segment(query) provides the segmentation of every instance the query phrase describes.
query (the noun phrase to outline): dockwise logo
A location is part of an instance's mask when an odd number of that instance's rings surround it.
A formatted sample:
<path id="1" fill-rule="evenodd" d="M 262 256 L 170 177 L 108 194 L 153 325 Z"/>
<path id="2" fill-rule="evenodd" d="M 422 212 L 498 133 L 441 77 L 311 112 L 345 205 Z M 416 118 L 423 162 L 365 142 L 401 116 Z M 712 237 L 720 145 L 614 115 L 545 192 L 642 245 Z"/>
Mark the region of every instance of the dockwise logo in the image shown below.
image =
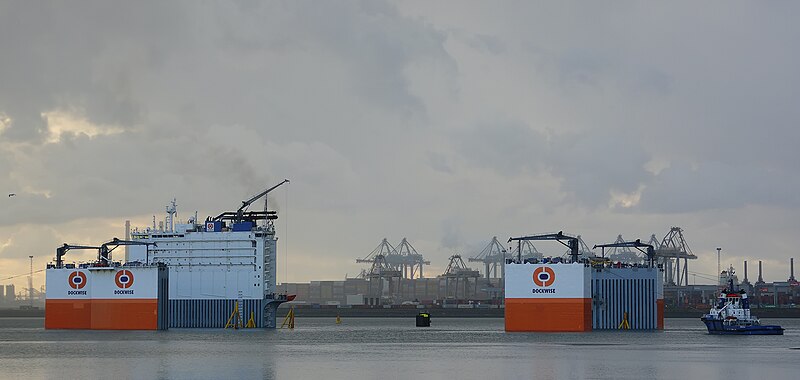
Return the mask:
<path id="1" fill-rule="evenodd" d="M 540 287 L 550 287 L 554 283 L 555 277 L 554 271 L 548 267 L 539 267 L 534 270 L 532 278 L 535 284 Z"/>
<path id="2" fill-rule="evenodd" d="M 74 271 L 69 275 L 69 279 L 68 281 L 70 286 L 74 289 L 81 289 L 85 287 L 86 283 L 86 276 L 83 272 Z"/>
<path id="3" fill-rule="evenodd" d="M 124 289 L 129 288 L 133 285 L 134 279 L 133 274 L 128 270 L 122 270 L 117 272 L 115 278 L 116 285 L 120 288 Z"/>

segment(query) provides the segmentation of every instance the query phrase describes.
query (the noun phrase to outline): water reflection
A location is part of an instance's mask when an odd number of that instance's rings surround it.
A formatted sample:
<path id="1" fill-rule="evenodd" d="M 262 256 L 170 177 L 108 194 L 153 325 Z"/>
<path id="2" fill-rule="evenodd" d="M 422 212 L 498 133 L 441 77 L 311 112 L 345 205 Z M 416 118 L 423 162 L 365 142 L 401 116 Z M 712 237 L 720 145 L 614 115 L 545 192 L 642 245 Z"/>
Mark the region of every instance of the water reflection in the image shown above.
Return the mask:
<path id="1" fill-rule="evenodd" d="M 162 332 L 74 331 L 49 331 L 41 328 L 41 319 L 12 320 L 0 318 L 0 378 L 163 378 L 167 379 L 228 378 L 290 378 L 294 379 L 339 378 L 356 379 L 393 378 L 483 378 L 487 379 L 554 378 L 670 379 L 675 378 L 794 378 L 800 367 L 800 351 L 790 348 L 800 346 L 800 320 L 779 321 L 787 330 L 786 335 L 774 337 L 732 337 L 707 335 L 701 322 L 694 320 L 667 320 L 667 330 L 660 332 L 604 332 L 561 334 L 503 333 L 502 319 L 434 319 L 432 328 L 415 328 L 412 319 L 346 319 L 340 326 L 327 319 L 299 319 L 296 330 L 173 330 Z"/>

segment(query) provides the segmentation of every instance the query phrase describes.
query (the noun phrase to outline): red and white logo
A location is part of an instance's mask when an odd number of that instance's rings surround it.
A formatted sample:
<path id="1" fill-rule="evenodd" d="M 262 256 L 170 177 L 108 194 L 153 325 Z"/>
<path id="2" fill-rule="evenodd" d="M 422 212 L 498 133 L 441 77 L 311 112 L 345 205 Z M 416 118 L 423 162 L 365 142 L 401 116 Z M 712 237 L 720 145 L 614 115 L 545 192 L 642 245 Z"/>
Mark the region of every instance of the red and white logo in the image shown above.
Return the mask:
<path id="1" fill-rule="evenodd" d="M 534 270 L 533 275 L 533 281 L 537 286 L 544 287 L 548 287 L 553 284 L 555 279 L 555 275 L 552 268 L 546 267 L 539 267 Z"/>
<path id="2" fill-rule="evenodd" d="M 129 288 L 133 285 L 134 281 L 134 277 L 132 273 L 128 270 L 122 270 L 117 272 L 115 278 L 116 285 L 120 288 Z"/>
<path id="3" fill-rule="evenodd" d="M 209 232 L 214 232 L 215 230 L 215 226 L 213 222 L 208 222 L 210 223 L 206 223 L 206 231 Z"/>
<path id="4" fill-rule="evenodd" d="M 86 276 L 83 272 L 75 271 L 69 275 L 68 282 L 70 286 L 74 289 L 81 289 L 85 287 L 87 282 Z"/>

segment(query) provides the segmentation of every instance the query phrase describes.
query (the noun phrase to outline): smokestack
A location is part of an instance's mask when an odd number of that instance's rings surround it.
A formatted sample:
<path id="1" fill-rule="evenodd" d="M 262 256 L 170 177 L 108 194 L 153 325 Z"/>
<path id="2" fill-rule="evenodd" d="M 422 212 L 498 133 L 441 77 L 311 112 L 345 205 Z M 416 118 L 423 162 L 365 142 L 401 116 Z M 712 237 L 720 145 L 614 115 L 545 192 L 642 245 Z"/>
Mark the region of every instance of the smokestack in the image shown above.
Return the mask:
<path id="1" fill-rule="evenodd" d="M 744 279 L 743 283 L 749 283 L 748 278 L 748 271 L 747 262 L 745 259 L 744 264 Z"/>
<path id="2" fill-rule="evenodd" d="M 793 259 L 794 258 L 790 258 L 790 276 L 788 281 L 790 282 L 794 282 L 796 281 L 794 276 Z"/>
<path id="3" fill-rule="evenodd" d="M 762 262 L 763 261 L 759 260 L 759 265 L 758 278 L 757 283 L 763 283 L 762 270 Z"/>

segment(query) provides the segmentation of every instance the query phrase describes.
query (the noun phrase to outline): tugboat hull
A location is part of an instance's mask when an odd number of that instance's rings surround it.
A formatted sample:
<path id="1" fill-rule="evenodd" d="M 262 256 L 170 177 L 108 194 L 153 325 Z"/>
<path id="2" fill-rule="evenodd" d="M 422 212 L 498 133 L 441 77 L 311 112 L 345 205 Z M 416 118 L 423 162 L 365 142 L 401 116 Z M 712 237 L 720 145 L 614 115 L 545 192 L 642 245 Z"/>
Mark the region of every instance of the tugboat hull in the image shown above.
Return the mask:
<path id="1" fill-rule="evenodd" d="M 721 320 L 701 318 L 708 330 L 709 334 L 720 335 L 783 335 L 784 330 L 782 327 L 773 325 L 753 325 L 747 326 L 727 325 Z"/>

